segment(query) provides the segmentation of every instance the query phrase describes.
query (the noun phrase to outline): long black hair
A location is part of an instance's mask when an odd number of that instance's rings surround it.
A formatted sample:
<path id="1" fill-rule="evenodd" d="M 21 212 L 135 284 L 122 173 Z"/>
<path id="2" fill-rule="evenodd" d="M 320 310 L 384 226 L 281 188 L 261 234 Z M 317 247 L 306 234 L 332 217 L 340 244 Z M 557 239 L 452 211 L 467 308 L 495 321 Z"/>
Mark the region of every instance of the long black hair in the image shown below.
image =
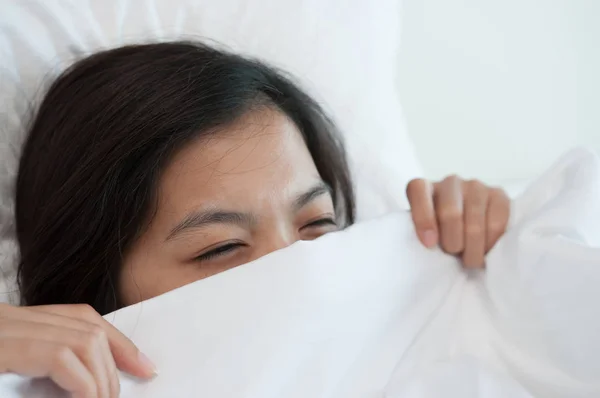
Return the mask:
<path id="1" fill-rule="evenodd" d="M 19 281 L 23 305 L 88 303 L 103 315 L 122 306 L 116 291 L 118 273 L 125 253 L 142 231 L 155 208 L 157 182 L 162 170 L 173 154 L 191 140 L 215 132 L 217 127 L 233 122 L 258 101 L 265 101 L 288 116 L 298 126 L 322 179 L 331 187 L 337 215 L 349 225 L 354 221 L 354 202 L 352 186 L 342 141 L 334 125 L 318 104 L 282 73 L 258 61 L 192 42 L 171 42 L 128 46 L 100 52 L 79 61 L 63 73 L 50 87 L 32 123 L 21 157 L 16 187 L 16 226 L 20 250 Z"/>

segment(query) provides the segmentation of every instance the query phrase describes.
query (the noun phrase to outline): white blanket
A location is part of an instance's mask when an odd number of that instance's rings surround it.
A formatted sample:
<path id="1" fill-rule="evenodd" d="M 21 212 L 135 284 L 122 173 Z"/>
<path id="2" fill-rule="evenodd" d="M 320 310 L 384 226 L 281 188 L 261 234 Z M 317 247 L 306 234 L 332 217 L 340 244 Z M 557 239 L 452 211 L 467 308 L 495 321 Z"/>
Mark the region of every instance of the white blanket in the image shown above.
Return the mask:
<path id="1" fill-rule="evenodd" d="M 324 397 L 451 398 L 600 397 L 600 161 L 591 153 L 581 150 L 569 154 L 514 203 L 512 226 L 487 259 L 487 271 L 471 274 L 465 273 L 454 258 L 422 247 L 416 240 L 408 213 L 391 215 L 312 242 L 301 242 L 261 259 L 106 316 L 158 364 L 161 374 L 146 384 L 122 377 L 122 397 L 232 397 L 289 398 Z M 61 397 L 49 382 L 34 383 L 13 375 L 0 376 L 0 397 Z"/>

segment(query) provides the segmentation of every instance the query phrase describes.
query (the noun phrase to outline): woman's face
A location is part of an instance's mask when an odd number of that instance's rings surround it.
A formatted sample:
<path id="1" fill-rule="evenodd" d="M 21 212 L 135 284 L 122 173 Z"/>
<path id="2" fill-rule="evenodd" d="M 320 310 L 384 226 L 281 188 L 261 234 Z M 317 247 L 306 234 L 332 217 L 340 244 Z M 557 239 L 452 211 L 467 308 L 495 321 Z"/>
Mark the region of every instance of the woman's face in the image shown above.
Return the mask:
<path id="1" fill-rule="evenodd" d="M 162 174 L 159 184 L 157 210 L 149 226 L 127 255 L 120 277 L 120 293 L 125 305 L 133 304 L 248 262 L 300 240 L 311 240 L 336 229 L 334 209 L 329 189 L 323 182 L 296 126 L 283 114 L 272 109 L 266 108 L 248 113 L 233 124 L 210 136 L 192 143 L 177 154 Z"/>

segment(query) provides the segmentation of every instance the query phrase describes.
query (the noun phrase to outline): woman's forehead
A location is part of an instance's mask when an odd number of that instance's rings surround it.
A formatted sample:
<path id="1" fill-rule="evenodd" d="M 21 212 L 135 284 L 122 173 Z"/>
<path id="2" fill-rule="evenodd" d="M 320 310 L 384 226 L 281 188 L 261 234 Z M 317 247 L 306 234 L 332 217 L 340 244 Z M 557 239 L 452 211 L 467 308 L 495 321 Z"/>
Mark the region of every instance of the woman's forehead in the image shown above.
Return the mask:
<path id="1" fill-rule="evenodd" d="M 208 136 L 192 143 L 177 154 L 163 173 L 159 185 L 160 198 L 159 203 L 159 213 L 161 206 L 178 209 L 196 207 L 214 202 L 212 205 L 246 203 L 252 199 L 281 200 L 319 181 L 319 175 L 312 158 L 295 124 L 282 113 L 265 107 L 245 115 L 234 123 Z"/>

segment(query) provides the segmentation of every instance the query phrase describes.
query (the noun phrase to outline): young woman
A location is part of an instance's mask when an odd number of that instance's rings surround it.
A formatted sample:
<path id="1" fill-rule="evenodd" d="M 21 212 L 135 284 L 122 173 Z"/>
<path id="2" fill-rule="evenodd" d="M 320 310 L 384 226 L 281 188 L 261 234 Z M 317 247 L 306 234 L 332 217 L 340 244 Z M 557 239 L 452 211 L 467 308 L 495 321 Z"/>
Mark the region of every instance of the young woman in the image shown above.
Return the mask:
<path id="1" fill-rule="evenodd" d="M 117 367 L 143 379 L 154 376 L 154 366 L 135 346 L 99 316 L 250 261 L 300 240 L 309 240 L 350 225 L 354 220 L 354 198 L 343 146 L 335 127 L 313 100 L 279 72 L 263 64 L 196 43 L 165 43 L 124 47 L 98 53 L 75 64 L 52 84 L 35 118 L 23 150 L 17 182 L 16 201 L 17 231 L 21 254 L 19 280 L 24 307 L 0 306 L 0 372 L 14 372 L 35 377 L 47 376 L 78 397 L 113 397 L 118 395 Z M 440 244 L 445 251 L 461 256 L 466 267 L 482 266 L 485 254 L 504 232 L 509 216 L 509 200 L 502 191 L 452 177 L 435 184 L 416 179 L 407 189 L 416 228 L 422 242 L 429 247 Z"/>

